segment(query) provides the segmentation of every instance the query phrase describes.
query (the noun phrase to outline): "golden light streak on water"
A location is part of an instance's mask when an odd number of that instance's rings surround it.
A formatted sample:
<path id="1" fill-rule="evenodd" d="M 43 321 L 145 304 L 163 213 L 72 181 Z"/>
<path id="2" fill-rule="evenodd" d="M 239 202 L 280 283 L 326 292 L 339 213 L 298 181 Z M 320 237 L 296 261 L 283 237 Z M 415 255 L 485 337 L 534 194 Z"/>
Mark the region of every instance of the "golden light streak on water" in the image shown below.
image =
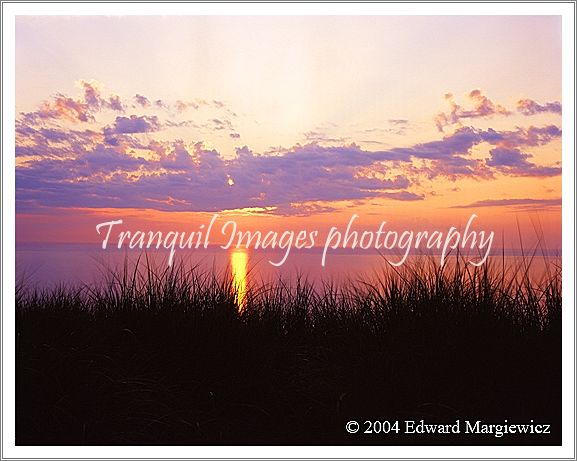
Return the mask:
<path id="1" fill-rule="evenodd" d="M 242 311 L 245 306 L 247 293 L 247 279 L 248 253 L 244 250 L 237 249 L 232 251 L 230 257 L 230 263 L 233 286 L 235 293 L 236 301 L 239 311 Z"/>

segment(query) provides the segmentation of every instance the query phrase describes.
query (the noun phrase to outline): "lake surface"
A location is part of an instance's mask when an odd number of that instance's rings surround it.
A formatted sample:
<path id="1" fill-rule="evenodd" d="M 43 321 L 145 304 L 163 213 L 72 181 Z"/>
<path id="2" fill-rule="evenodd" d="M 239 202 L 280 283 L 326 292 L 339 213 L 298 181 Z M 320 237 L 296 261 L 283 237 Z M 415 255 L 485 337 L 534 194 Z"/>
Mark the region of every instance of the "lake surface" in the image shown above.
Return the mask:
<path id="1" fill-rule="evenodd" d="M 236 283 L 242 286 L 256 282 L 270 282 L 282 278 L 287 281 L 294 280 L 300 275 L 316 285 L 326 280 L 339 284 L 347 281 L 369 280 L 381 272 L 394 270 L 384 259 L 399 260 L 398 256 L 358 251 L 331 253 L 327 258 L 326 267 L 321 267 L 322 249 L 292 250 L 285 263 L 279 267 L 269 264 L 270 260 L 276 262 L 282 259 L 282 252 L 268 251 L 224 250 L 218 247 L 181 251 L 176 255 L 175 264 L 182 262 L 189 267 L 196 266 L 201 270 L 212 272 L 222 276 L 232 275 Z M 121 269 L 127 260 L 131 265 L 140 258 L 141 267 L 145 268 L 146 258 L 153 267 L 163 268 L 167 267 L 168 255 L 167 250 L 148 250 L 145 256 L 141 250 L 119 250 L 113 247 L 103 250 L 99 244 L 19 244 L 16 248 L 16 280 L 32 287 L 47 288 L 60 284 L 76 286 L 86 284 L 93 285 L 103 281 L 107 271 Z M 531 262 L 528 273 L 532 280 L 538 282 L 549 273 L 553 273 L 561 264 L 561 256 L 545 255 L 538 252 Z M 488 259 L 488 263 L 501 274 L 504 266 L 507 273 L 525 273 L 524 259 L 514 253 L 503 256 L 494 252 Z M 438 265 L 440 257 L 433 255 L 409 256 L 405 265 L 414 267 L 430 264 L 432 260 Z M 455 257 L 450 255 L 446 264 L 454 263 Z"/>

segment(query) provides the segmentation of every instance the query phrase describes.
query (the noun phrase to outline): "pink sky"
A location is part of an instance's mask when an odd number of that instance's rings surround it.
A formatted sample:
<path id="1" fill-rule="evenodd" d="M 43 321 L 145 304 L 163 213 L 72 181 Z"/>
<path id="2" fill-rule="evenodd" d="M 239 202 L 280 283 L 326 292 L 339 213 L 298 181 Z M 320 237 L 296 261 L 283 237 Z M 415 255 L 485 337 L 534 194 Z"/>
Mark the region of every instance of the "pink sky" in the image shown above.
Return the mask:
<path id="1" fill-rule="evenodd" d="M 443 228 L 464 223 L 474 211 L 481 226 L 516 239 L 518 222 L 527 236 L 536 236 L 534 224 L 542 228 L 548 247 L 561 247 L 561 18 L 552 16 L 400 17 L 40 17 L 17 17 L 16 54 L 17 121 L 16 126 L 17 241 L 99 241 L 93 226 L 107 219 L 123 219 L 136 227 L 152 229 L 185 228 L 217 211 L 234 217 L 247 228 L 320 228 L 347 222 L 354 211 L 368 228 L 385 219 L 398 228 Z"/>

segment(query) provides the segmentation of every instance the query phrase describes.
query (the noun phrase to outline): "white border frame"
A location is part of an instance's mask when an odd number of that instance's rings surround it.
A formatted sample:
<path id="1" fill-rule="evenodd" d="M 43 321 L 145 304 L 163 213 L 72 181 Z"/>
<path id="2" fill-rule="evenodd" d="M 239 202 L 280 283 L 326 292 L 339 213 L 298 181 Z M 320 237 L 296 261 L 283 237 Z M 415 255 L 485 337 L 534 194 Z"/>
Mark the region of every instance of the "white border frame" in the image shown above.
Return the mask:
<path id="1" fill-rule="evenodd" d="M 575 459 L 575 312 L 572 308 L 575 304 L 575 194 L 575 116 L 575 59 L 575 3 L 490 3 L 419 3 L 418 8 L 412 3 L 197 3 L 141 3 L 137 9 L 133 3 L 2 3 L 3 58 L 2 63 L 3 119 L 2 128 L 2 252 L 3 256 L 2 291 L 2 459 L 33 458 L 83 458 L 98 459 L 121 458 L 153 459 L 210 458 L 272 458 L 283 459 L 306 458 L 336 458 L 469 459 L 502 458 L 533 459 Z M 12 153 L 15 147 L 14 125 L 15 111 L 15 15 L 134 15 L 135 10 L 141 15 L 417 15 L 562 15 L 563 54 L 562 75 L 563 115 L 562 160 L 563 164 L 562 191 L 563 298 L 564 304 L 562 325 L 563 341 L 563 446 L 294 446 L 181 446 L 99 447 L 59 446 L 45 447 L 15 446 L 15 359 L 14 311 L 15 287 L 15 159 Z"/>

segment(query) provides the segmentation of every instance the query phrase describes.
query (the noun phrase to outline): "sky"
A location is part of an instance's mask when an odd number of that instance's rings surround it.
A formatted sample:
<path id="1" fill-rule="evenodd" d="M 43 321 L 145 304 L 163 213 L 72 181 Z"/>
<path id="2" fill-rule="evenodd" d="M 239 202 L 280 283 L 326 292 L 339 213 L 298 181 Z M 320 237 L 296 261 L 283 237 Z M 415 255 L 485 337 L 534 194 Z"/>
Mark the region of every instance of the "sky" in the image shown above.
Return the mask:
<path id="1" fill-rule="evenodd" d="M 122 219 L 137 229 L 190 229 L 216 212 L 236 219 L 245 229 L 321 229 L 347 222 L 354 212 L 363 226 L 372 227 L 384 220 L 399 229 L 444 229 L 466 223 L 472 213 L 479 215 L 479 226 L 505 236 L 505 245 L 518 246 L 519 228 L 527 239 L 542 236 L 549 247 L 561 247 L 561 18 L 553 16 L 430 16 L 426 17 L 348 16 L 161 16 L 21 16 L 16 19 L 16 197 L 17 242 L 99 242 L 94 225 L 109 219 Z"/>

